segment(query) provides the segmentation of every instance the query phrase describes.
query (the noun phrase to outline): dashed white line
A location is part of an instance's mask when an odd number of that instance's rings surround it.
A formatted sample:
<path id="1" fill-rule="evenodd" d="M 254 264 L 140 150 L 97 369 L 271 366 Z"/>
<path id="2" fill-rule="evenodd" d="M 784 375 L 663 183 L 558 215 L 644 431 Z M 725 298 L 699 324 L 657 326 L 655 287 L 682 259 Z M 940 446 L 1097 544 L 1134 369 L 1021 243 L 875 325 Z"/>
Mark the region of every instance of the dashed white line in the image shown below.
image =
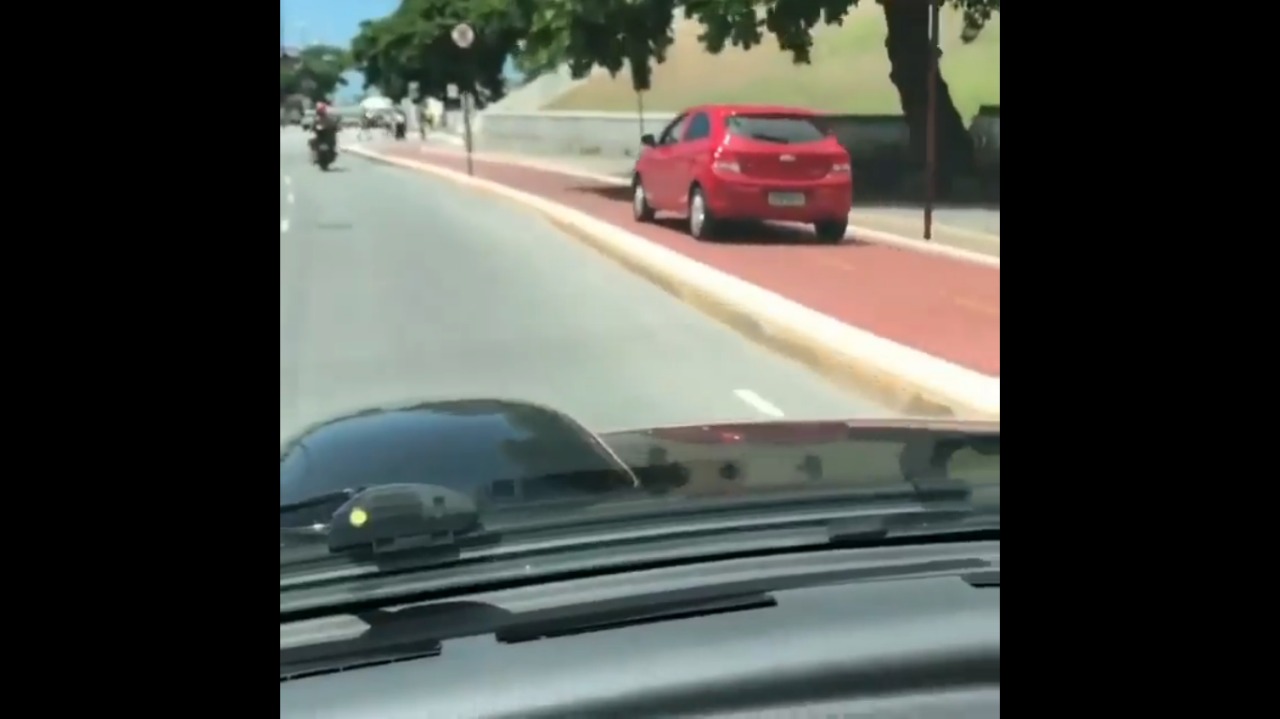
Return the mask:
<path id="1" fill-rule="evenodd" d="M 292 178 L 288 175 L 284 176 L 284 182 L 287 186 L 292 184 Z"/>
<path id="2" fill-rule="evenodd" d="M 773 417 L 785 417 L 784 413 L 777 407 L 753 391 L 748 389 L 736 389 L 733 393 L 742 401 L 763 414 Z"/>
<path id="3" fill-rule="evenodd" d="M 289 192 L 286 197 L 287 203 L 292 204 L 295 202 L 295 197 L 293 193 Z"/>
<path id="4" fill-rule="evenodd" d="M 280 224 L 280 232 L 285 233 L 288 231 L 290 224 L 288 219 L 281 219 Z"/>

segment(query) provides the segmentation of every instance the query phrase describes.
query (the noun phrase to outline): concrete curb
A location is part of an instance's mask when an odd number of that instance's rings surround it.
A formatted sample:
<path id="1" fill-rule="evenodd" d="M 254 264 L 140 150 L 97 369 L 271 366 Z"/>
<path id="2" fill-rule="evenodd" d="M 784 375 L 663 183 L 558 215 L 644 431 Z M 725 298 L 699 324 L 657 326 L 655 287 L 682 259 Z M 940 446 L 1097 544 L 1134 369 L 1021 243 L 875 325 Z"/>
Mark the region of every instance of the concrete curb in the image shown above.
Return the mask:
<path id="1" fill-rule="evenodd" d="M 498 183 L 423 162 L 382 155 L 363 148 L 347 146 L 344 151 L 381 162 L 421 171 L 538 211 L 559 228 L 713 318 L 732 327 L 747 338 L 802 363 L 838 383 L 872 395 L 890 407 L 909 415 L 944 416 L 999 420 L 1000 381 L 841 322 L 574 209 Z"/>
<path id="2" fill-rule="evenodd" d="M 1001 258 L 981 253 L 962 249 L 862 226 L 851 224 L 845 237 L 861 242 L 890 246 L 908 251 L 917 252 L 999 269 Z M 576 168 L 552 162 L 544 162 L 534 158 L 497 153 L 476 152 L 472 155 L 477 160 L 525 167 L 617 186 L 625 186 L 629 184 L 628 180 Z M 456 151 L 425 146 L 419 147 L 423 154 L 457 155 Z M 458 140 L 457 144 L 461 147 L 462 141 Z"/>

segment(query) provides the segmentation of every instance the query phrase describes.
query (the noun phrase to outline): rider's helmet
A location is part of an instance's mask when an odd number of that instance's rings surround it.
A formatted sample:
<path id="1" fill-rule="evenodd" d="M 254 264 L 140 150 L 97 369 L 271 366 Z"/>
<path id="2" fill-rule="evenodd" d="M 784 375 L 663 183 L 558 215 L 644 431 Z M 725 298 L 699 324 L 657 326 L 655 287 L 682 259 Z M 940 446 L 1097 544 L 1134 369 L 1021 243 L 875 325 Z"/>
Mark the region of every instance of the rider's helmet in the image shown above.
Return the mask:
<path id="1" fill-rule="evenodd" d="M 323 116 L 327 114 L 328 107 L 324 102 L 320 102 L 316 104 L 315 109 L 317 116 Z"/>

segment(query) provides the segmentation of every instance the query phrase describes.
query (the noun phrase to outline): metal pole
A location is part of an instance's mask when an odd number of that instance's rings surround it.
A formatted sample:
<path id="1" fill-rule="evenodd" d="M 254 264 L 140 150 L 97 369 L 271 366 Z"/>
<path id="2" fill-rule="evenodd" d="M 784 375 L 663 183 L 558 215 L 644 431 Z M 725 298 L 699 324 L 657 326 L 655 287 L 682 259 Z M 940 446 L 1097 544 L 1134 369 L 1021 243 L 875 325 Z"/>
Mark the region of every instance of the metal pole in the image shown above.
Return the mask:
<path id="1" fill-rule="evenodd" d="M 939 40 L 940 0 L 930 0 L 929 45 L 930 59 L 928 73 L 926 133 L 926 178 L 923 237 L 927 241 L 932 239 L 933 212 L 936 193 L 937 173 L 936 148 L 937 116 L 937 88 L 939 73 Z"/>
<path id="2" fill-rule="evenodd" d="M 472 99 L 475 89 L 474 55 L 468 47 L 462 50 L 466 55 L 467 81 L 462 96 L 467 172 L 468 176 L 473 176 L 473 139 L 471 121 L 471 109 Z"/>
<path id="3" fill-rule="evenodd" d="M 463 113 L 467 171 L 468 175 L 472 176 L 474 172 L 473 163 L 473 138 L 471 118 L 472 104 L 476 87 L 475 57 L 471 48 L 475 38 L 475 32 L 468 23 L 458 23 L 451 32 L 451 38 L 455 44 L 462 52 L 464 71 L 466 75 L 461 95 Z"/>
<path id="4" fill-rule="evenodd" d="M 639 131 L 642 137 L 644 134 L 644 116 L 643 91 L 636 90 Z"/>
<path id="5" fill-rule="evenodd" d="M 471 122 L 471 103 L 472 91 L 468 90 L 463 93 L 462 99 L 464 120 L 464 127 L 466 154 L 467 175 L 473 176 L 473 146 Z"/>

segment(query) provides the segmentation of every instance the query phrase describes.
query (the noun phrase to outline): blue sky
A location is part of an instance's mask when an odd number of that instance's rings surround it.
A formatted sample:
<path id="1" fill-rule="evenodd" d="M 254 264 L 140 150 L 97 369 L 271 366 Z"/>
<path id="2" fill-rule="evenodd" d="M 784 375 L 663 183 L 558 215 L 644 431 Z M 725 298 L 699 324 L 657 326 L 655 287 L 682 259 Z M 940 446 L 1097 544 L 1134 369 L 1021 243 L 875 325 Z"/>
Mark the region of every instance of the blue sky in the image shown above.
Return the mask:
<path id="1" fill-rule="evenodd" d="M 384 16 L 393 11 L 399 4 L 399 0 L 280 0 L 283 43 L 294 47 L 312 43 L 321 43 L 342 46 L 346 46 L 357 31 L 359 22 Z"/>
<path id="2" fill-rule="evenodd" d="M 296 47 L 317 43 L 346 47 L 357 32 L 359 23 L 364 20 L 380 18 L 392 12 L 400 5 L 400 0 L 280 0 L 281 22 L 281 44 Z M 352 73 L 347 87 L 339 91 L 339 97 L 343 100 L 358 98 L 362 92 L 362 81 L 358 73 Z M 508 72 L 515 71 L 508 65 Z"/>
<path id="3" fill-rule="evenodd" d="M 382 17 L 392 12 L 399 4 L 399 0 L 280 0 L 281 22 L 281 43 L 287 46 L 296 47 L 317 43 L 346 47 L 355 35 L 361 21 Z M 357 100 L 363 94 L 363 81 L 359 73 L 348 73 L 348 86 L 338 89 L 336 98 L 340 103 Z"/>

